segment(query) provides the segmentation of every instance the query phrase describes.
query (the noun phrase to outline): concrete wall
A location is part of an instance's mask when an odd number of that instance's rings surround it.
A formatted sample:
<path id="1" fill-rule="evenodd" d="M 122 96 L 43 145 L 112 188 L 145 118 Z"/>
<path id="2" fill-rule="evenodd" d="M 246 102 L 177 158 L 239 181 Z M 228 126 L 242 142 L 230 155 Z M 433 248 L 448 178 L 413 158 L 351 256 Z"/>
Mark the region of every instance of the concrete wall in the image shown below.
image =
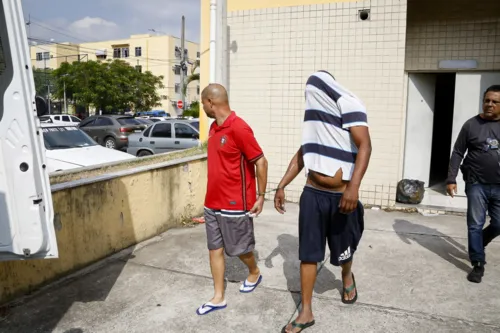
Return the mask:
<path id="1" fill-rule="evenodd" d="M 173 227 L 182 226 L 181 221 L 203 214 L 203 201 L 206 189 L 206 158 L 198 156 L 170 162 L 162 167 L 153 167 L 147 171 L 132 174 L 127 169 L 127 175 L 99 181 L 88 179 L 74 183 L 58 184 L 53 192 L 53 198 L 55 213 L 55 223 L 59 252 L 59 259 L 0 262 L 0 304 L 17 296 L 25 294 L 40 286 L 81 268 L 132 245 L 155 236 Z"/>
<path id="2" fill-rule="evenodd" d="M 440 60 L 457 60 L 474 59 L 478 61 L 478 70 L 500 70 L 500 0 L 408 0 L 408 22 L 406 64 L 406 70 L 438 70 L 438 64 Z"/>
<path id="3" fill-rule="evenodd" d="M 230 106 L 251 125 L 269 160 L 269 188 L 276 187 L 286 169 L 290 159 L 300 146 L 304 106 L 304 87 L 308 76 L 316 70 L 325 69 L 334 74 L 338 80 L 363 99 L 368 108 L 368 116 L 373 143 L 373 153 L 369 169 L 363 182 L 361 198 L 365 203 L 388 206 L 394 202 L 396 185 L 401 173 L 402 164 L 405 82 L 404 64 L 406 27 L 406 1 L 392 0 L 350 1 L 302 1 L 299 6 L 296 1 L 279 1 L 280 6 L 265 8 L 260 6 L 261 2 L 246 2 L 248 10 L 243 8 L 243 2 L 228 0 L 228 24 L 230 28 L 230 42 L 237 46 L 230 53 Z M 287 192 L 288 200 L 298 201 L 305 179 L 303 173 L 292 184 Z M 371 19 L 366 21 L 359 20 L 358 11 L 365 8 L 371 9 Z"/>

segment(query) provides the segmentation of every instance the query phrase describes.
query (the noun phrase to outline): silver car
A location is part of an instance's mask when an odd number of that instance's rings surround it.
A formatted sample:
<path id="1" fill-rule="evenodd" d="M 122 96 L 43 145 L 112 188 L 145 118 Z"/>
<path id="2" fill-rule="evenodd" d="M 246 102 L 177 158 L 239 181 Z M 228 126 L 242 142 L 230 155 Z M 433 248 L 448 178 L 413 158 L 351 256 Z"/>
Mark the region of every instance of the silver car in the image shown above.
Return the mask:
<path id="1" fill-rule="evenodd" d="M 191 121 L 174 119 L 158 122 L 151 125 L 141 133 L 133 134 L 129 136 L 127 153 L 136 156 L 145 156 L 164 153 L 172 151 L 191 148 L 199 145 L 199 131 L 191 125 Z"/>

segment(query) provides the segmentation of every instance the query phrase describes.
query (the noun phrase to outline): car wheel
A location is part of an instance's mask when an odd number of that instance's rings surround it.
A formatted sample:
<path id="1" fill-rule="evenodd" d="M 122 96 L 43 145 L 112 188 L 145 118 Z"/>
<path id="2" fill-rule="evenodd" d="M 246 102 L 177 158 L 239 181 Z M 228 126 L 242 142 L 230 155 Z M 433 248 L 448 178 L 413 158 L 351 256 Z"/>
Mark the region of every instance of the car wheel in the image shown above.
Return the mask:
<path id="1" fill-rule="evenodd" d="M 140 157 L 146 156 L 150 156 L 153 155 L 150 151 L 144 150 L 143 150 L 139 152 L 137 156 Z"/>
<path id="2" fill-rule="evenodd" d="M 105 147 L 111 149 L 116 149 L 116 142 L 114 138 L 110 137 L 109 137 L 105 139 L 104 144 L 105 142 Z"/>

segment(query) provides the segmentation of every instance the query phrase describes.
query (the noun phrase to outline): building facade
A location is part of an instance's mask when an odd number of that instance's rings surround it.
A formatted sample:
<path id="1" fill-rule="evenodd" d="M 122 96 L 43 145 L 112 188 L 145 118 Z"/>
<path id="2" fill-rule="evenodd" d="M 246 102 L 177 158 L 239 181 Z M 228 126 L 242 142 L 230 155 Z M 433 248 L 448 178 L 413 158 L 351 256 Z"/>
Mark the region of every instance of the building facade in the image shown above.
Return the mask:
<path id="1" fill-rule="evenodd" d="M 162 75 L 165 88 L 159 90 L 158 92 L 161 97 L 161 106 L 157 107 L 173 115 L 181 114 L 182 110 L 177 107 L 177 102 L 182 99 L 181 82 L 181 70 L 180 66 L 181 56 L 181 44 L 180 39 L 172 36 L 143 34 L 145 35 L 133 35 L 128 39 L 83 43 L 79 44 L 61 43 L 50 43 L 31 46 L 31 56 L 33 64 L 36 68 L 58 68 L 64 62 L 99 60 L 103 61 L 117 59 L 122 60 L 141 71 L 150 71 L 156 76 Z M 185 46 L 186 57 L 191 65 L 188 65 L 186 77 L 190 75 L 192 70 L 199 71 L 193 66 L 199 59 L 199 48 L 197 43 L 186 41 Z M 188 85 L 185 100 L 187 105 L 198 100 L 199 92 L 199 82 L 195 81 Z"/>
<path id="2" fill-rule="evenodd" d="M 367 106 L 373 149 L 371 161 L 361 189 L 360 198 L 364 203 L 386 207 L 395 205 L 397 183 L 403 178 L 420 179 L 428 188 L 424 204 L 439 206 L 466 204 L 459 198 L 453 202 L 442 193 L 452 146 L 463 123 L 481 111 L 482 92 L 491 84 L 500 84 L 500 0 L 370 0 L 359 1 L 305 0 L 250 1 L 228 0 L 218 1 L 218 5 L 226 5 L 225 28 L 228 34 L 228 60 L 224 65 L 228 72 L 227 84 L 232 108 L 251 125 L 269 160 L 269 188 L 276 187 L 284 173 L 292 156 L 300 146 L 304 107 L 304 88 L 308 76 L 316 70 L 326 69 L 363 100 Z M 210 0 L 202 0 L 201 50 L 209 49 Z M 303 174 L 294 181 L 287 192 L 289 200 L 298 202 L 305 179 Z M 202 52 L 201 87 L 209 83 L 209 52 Z M 459 182 L 462 197 L 464 185 Z"/>

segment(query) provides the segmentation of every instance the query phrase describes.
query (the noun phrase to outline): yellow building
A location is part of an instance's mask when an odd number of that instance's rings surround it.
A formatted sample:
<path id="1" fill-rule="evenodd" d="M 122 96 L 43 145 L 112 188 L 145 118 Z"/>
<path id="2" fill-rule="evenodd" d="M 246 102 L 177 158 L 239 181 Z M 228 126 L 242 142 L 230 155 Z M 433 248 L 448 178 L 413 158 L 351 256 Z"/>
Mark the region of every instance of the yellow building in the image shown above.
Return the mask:
<path id="1" fill-rule="evenodd" d="M 217 6 L 226 6 L 226 15 L 219 16 L 218 23 L 228 34 L 227 62 L 221 64 L 228 73 L 226 83 L 232 108 L 251 125 L 269 160 L 269 188 L 276 187 L 284 173 L 290 159 L 300 146 L 304 108 L 304 87 L 308 76 L 320 69 L 328 70 L 367 104 L 373 151 L 369 168 L 363 182 L 360 197 L 364 203 L 380 206 L 394 206 L 398 181 L 405 178 L 422 180 L 427 188 L 423 204 L 434 207 L 465 208 L 464 185 L 459 174 L 459 197 L 452 200 L 444 194 L 443 187 L 452 146 L 464 122 L 480 112 L 482 94 L 489 85 L 500 83 L 500 1 L 478 0 L 366 0 L 362 1 L 308 0 L 217 0 Z M 201 88 L 209 83 L 210 0 L 201 0 Z M 298 201 L 304 182 L 303 176 L 298 178 L 287 191 L 288 199 Z M 200 127 L 206 139 L 207 120 L 203 117 Z"/>
<path id="2" fill-rule="evenodd" d="M 51 43 L 43 44 L 33 43 L 30 48 L 32 63 L 35 68 L 40 69 L 50 68 L 53 69 L 58 68 L 62 63 L 67 62 L 71 63 L 80 59 L 85 61 L 85 55 L 79 53 L 79 45 L 70 43 Z"/>
<path id="3" fill-rule="evenodd" d="M 181 84 L 181 70 L 180 66 L 181 54 L 181 44 L 180 39 L 172 36 L 143 34 L 144 35 L 133 35 L 127 39 L 93 42 L 77 44 L 63 43 L 51 43 L 31 46 L 31 55 L 33 63 L 36 68 L 58 68 L 62 62 L 119 59 L 125 61 L 142 71 L 150 71 L 155 75 L 164 77 L 163 83 L 165 87 L 158 92 L 161 97 L 161 106 L 157 108 L 164 110 L 172 115 L 180 114 L 181 110 L 177 106 L 177 102 L 182 99 Z M 199 58 L 199 48 L 197 43 L 186 41 L 185 46 L 186 55 L 189 63 L 194 64 Z M 193 82 L 187 87 L 186 105 L 198 100 L 199 82 Z M 192 65 L 188 65 L 187 75 L 191 75 Z"/>

